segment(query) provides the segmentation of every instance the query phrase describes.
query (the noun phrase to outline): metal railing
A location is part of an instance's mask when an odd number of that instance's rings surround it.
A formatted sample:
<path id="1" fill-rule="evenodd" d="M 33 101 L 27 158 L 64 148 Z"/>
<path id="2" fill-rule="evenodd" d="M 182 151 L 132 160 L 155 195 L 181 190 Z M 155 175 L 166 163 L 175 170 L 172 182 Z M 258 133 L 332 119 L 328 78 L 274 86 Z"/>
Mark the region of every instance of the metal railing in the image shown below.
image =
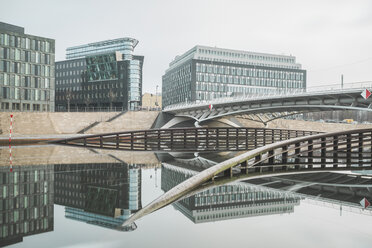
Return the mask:
<path id="1" fill-rule="evenodd" d="M 162 109 L 168 111 L 186 108 L 190 108 L 208 105 L 208 104 L 212 104 L 230 103 L 242 101 L 253 100 L 259 100 L 275 98 L 280 98 L 294 96 L 319 94 L 341 92 L 352 90 L 362 90 L 366 88 L 372 88 L 372 81 L 366 81 L 362 82 L 355 82 L 342 85 L 338 84 L 325 85 L 310 87 L 305 88 L 307 89 L 289 88 L 284 89 L 280 88 L 273 91 L 269 91 L 265 93 L 259 94 L 245 94 L 233 96 L 216 98 L 209 100 L 201 100 L 190 102 L 184 102 L 167 106 Z"/>
<path id="2" fill-rule="evenodd" d="M 83 136 L 55 141 L 57 143 L 95 148 L 100 148 L 126 150 L 149 151 L 181 151 L 185 152 L 206 151 L 233 151 L 248 150 L 276 142 L 296 137 L 306 136 L 318 133 L 319 132 L 279 129 L 251 128 L 177 128 L 173 129 L 160 129 L 131 131 L 116 133 L 111 133 Z"/>

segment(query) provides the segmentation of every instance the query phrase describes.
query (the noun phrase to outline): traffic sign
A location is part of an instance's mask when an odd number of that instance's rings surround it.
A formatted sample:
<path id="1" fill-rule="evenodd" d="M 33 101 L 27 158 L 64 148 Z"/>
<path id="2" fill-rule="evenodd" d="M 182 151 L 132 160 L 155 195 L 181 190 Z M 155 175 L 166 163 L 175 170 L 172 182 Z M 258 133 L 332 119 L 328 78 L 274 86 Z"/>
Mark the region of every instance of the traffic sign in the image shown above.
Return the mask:
<path id="1" fill-rule="evenodd" d="M 213 106 L 213 104 L 209 104 L 209 109 L 212 110 Z"/>
<path id="2" fill-rule="evenodd" d="M 361 206 L 364 208 L 368 208 L 369 205 L 370 207 L 370 202 L 365 198 L 363 198 L 360 202 Z"/>
<path id="3" fill-rule="evenodd" d="M 368 89 L 366 89 L 362 91 L 361 95 L 364 99 L 368 99 L 370 97 L 371 93 Z"/>

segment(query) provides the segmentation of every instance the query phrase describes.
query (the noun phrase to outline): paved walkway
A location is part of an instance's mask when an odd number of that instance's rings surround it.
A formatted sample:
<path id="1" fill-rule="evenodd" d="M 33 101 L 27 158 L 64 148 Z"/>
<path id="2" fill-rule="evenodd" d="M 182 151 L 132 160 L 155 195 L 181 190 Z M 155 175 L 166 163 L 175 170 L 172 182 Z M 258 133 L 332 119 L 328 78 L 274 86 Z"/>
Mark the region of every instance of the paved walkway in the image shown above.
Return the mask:
<path id="1" fill-rule="evenodd" d="M 22 135 L 12 136 L 11 140 L 11 144 L 14 145 L 26 145 L 44 143 L 49 141 L 61 139 L 66 138 L 70 138 L 75 137 L 82 136 L 85 134 L 53 134 L 49 135 L 28 135 L 20 136 Z M 0 138 L 0 146 L 8 146 L 9 144 L 9 136 L 1 135 Z"/>

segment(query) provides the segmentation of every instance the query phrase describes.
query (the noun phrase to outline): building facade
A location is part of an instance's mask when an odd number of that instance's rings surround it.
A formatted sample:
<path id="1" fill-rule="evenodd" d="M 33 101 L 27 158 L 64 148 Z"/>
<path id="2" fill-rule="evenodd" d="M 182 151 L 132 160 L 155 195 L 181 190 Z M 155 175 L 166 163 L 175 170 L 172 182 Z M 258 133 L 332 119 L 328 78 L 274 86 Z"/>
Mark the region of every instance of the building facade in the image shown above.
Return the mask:
<path id="1" fill-rule="evenodd" d="M 130 165 L 123 163 L 98 163 L 93 164 L 55 164 L 55 182 L 54 180 L 55 193 L 54 203 L 65 206 L 65 216 L 68 218 L 122 231 L 130 231 L 131 229 L 124 228 L 120 225 L 132 214 L 142 208 L 141 199 L 141 169 L 135 165 Z"/>
<path id="2" fill-rule="evenodd" d="M 162 79 L 163 107 L 178 103 L 189 102 L 201 102 L 223 97 L 246 96 L 255 96 L 269 93 L 292 92 L 299 92 L 306 89 L 306 71 L 301 69 L 301 65 L 297 63 L 295 56 L 289 56 L 233 50 L 202 46 L 196 46 L 182 55 L 178 56 L 171 62 Z"/>
<path id="3" fill-rule="evenodd" d="M 24 32 L 24 28 L 0 22 L 0 111 L 54 111 L 55 107 L 55 99 L 54 95 L 55 85 L 54 79 L 55 51 L 55 41 L 52 39 L 26 34 Z"/>
<path id="4" fill-rule="evenodd" d="M 59 111 L 69 111 L 70 109 L 101 108 L 119 108 L 127 110 L 133 110 L 139 108 L 142 104 L 142 70 L 144 57 L 133 55 L 134 49 L 139 42 L 131 38 L 122 38 L 119 39 L 103 41 L 75 47 L 67 48 L 66 53 L 67 60 L 56 62 L 56 109 Z"/>
<path id="5" fill-rule="evenodd" d="M 10 172 L 9 167 L 0 165 L 0 247 L 22 242 L 24 237 L 38 234 L 53 231 L 54 227 L 54 204 L 53 200 L 54 188 L 54 176 L 54 165 L 29 165 L 25 166 L 13 166 L 13 172 Z"/>

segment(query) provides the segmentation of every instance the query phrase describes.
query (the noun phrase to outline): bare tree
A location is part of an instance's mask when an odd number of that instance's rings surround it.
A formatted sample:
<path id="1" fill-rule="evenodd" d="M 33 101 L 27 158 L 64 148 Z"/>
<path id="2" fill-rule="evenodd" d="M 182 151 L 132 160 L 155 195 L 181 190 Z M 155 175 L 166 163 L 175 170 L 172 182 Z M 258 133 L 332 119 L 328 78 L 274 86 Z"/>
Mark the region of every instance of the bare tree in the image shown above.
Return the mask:
<path id="1" fill-rule="evenodd" d="M 69 89 L 65 91 L 65 97 L 67 101 L 67 107 L 69 113 L 70 111 L 70 101 L 72 100 L 73 96 L 73 92 Z"/>
<path id="2" fill-rule="evenodd" d="M 116 93 L 111 89 L 110 88 L 108 95 L 108 96 L 110 103 L 110 112 L 112 109 L 113 102 L 116 98 Z"/>
<path id="3" fill-rule="evenodd" d="M 91 99 L 87 97 L 87 98 L 84 99 L 84 103 L 86 104 L 86 108 L 89 108 L 89 106 L 92 102 L 92 100 Z"/>

